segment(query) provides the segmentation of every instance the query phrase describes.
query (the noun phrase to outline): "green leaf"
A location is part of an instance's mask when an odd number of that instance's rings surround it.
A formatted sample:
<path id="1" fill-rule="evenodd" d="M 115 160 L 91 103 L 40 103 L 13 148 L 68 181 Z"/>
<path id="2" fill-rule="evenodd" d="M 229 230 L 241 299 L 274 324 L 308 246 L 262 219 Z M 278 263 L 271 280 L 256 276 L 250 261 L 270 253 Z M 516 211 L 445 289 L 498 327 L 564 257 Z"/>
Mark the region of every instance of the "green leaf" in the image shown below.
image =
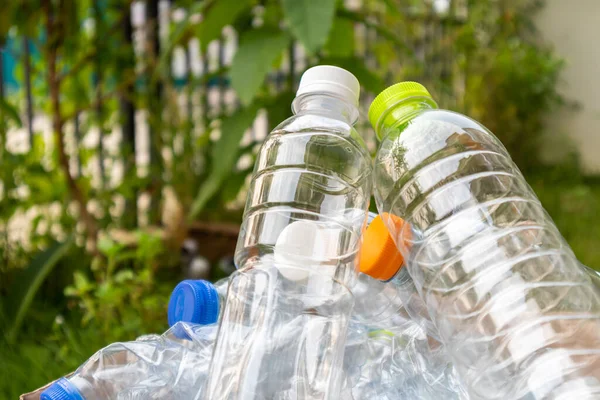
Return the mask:
<path id="1" fill-rule="evenodd" d="M 199 25 L 198 30 L 198 37 L 200 41 L 202 51 L 206 50 L 209 43 L 213 40 L 219 38 L 224 27 L 233 23 L 240 14 L 251 6 L 252 2 L 248 0 L 216 0 L 207 11 L 203 20 Z"/>
<path id="2" fill-rule="evenodd" d="M 325 58 L 321 60 L 321 63 L 340 67 L 345 69 L 354 74 L 359 81 L 362 87 L 373 94 L 378 94 L 385 89 L 386 86 L 384 80 L 374 72 L 369 69 L 365 66 L 363 61 L 357 57 L 337 58 Z"/>
<path id="3" fill-rule="evenodd" d="M 56 265 L 60 259 L 64 257 L 73 244 L 73 238 L 71 237 L 64 242 L 55 244 L 39 254 L 34 258 L 27 268 L 22 271 L 15 279 L 16 284 L 12 288 L 7 297 L 6 304 L 10 307 L 6 310 L 9 314 L 12 310 L 12 320 L 6 324 L 7 332 L 7 340 L 12 343 L 15 339 L 37 291 L 45 279 Z"/>
<path id="4" fill-rule="evenodd" d="M 295 92 L 286 91 L 281 93 L 276 97 L 268 104 L 266 108 L 268 119 L 268 130 L 271 131 L 279 124 L 286 119 L 292 115 L 291 108 L 291 104 L 295 97 Z"/>
<path id="5" fill-rule="evenodd" d="M 329 35 L 329 39 L 325 46 L 328 55 L 332 57 L 353 57 L 355 49 L 354 30 L 354 23 L 347 19 L 335 18 L 331 34 Z"/>
<path id="6" fill-rule="evenodd" d="M 98 250 L 103 254 L 109 258 L 116 256 L 121 250 L 125 246 L 116 242 L 111 239 L 106 237 L 101 237 L 98 242 Z"/>
<path id="7" fill-rule="evenodd" d="M 132 270 L 130 269 L 125 269 L 116 273 L 114 277 L 114 281 L 118 283 L 123 283 L 129 280 L 133 280 L 135 276 Z"/>
<path id="8" fill-rule="evenodd" d="M 400 7 L 396 4 L 395 4 L 393 0 L 383 0 L 384 5 L 385 3 L 386 9 L 386 13 L 390 15 L 397 16 L 401 14 L 399 10 L 400 10 Z"/>
<path id="9" fill-rule="evenodd" d="M 128 260 L 135 260 L 137 257 L 137 250 L 128 250 L 120 252 L 115 256 L 113 261 L 118 264 Z M 160 249 L 160 247 L 157 248 Z"/>
<path id="10" fill-rule="evenodd" d="M 238 171 L 230 176 L 226 181 L 221 191 L 221 201 L 227 203 L 235 200 L 237 196 L 241 189 L 244 185 L 246 178 L 251 171 L 244 170 L 242 171 Z"/>
<path id="11" fill-rule="evenodd" d="M 290 42 L 289 36 L 282 32 L 265 29 L 259 29 L 250 31 L 243 35 L 241 39 L 240 44 L 232 63 L 230 74 L 233 87 L 244 104 L 249 104 L 255 96 L 263 83 L 267 74 L 272 67 L 273 63 L 278 59 L 282 52 L 286 49 Z"/>
<path id="12" fill-rule="evenodd" d="M 313 53 L 320 49 L 326 42 L 332 26 L 335 10 L 336 0 L 281 0 L 285 16 L 288 21 L 291 31 L 298 40 L 302 43 L 309 53 Z"/>
<path id="13" fill-rule="evenodd" d="M 22 122 L 18 112 L 16 108 L 10 104 L 4 99 L 0 96 L 0 121 L 5 115 L 9 119 L 14 121 L 18 128 L 22 127 Z"/>
<path id="14" fill-rule="evenodd" d="M 207 203 L 220 189 L 225 178 L 231 174 L 233 166 L 235 165 L 238 152 L 239 145 L 244 133 L 250 126 L 253 122 L 256 116 L 259 106 L 255 104 L 249 107 L 241 109 L 232 115 L 223 119 L 221 125 L 221 137 L 215 144 L 212 149 L 212 167 L 208 177 L 202 184 L 196 197 L 192 205 L 191 210 L 188 216 L 188 220 L 193 220 L 204 208 Z"/>
<path id="15" fill-rule="evenodd" d="M 277 27 L 281 25 L 281 22 L 284 18 L 282 9 L 278 1 L 270 2 L 266 2 L 263 14 L 262 15 L 263 25 L 266 26 Z"/>
<path id="16" fill-rule="evenodd" d="M 253 123 L 259 108 L 258 104 L 253 105 L 239 110 L 232 115 L 223 119 L 221 125 L 221 136 L 212 149 L 211 154 L 213 162 L 213 167 L 220 172 L 224 170 L 223 166 L 226 166 L 228 171 L 235 165 L 237 152 L 239 145 L 244 133 Z M 218 166 L 214 165 L 218 160 Z"/>
<path id="17" fill-rule="evenodd" d="M 75 297 L 79 295 L 79 291 L 74 287 L 72 286 L 68 286 L 64 289 L 63 293 L 65 296 L 70 297 Z"/>
<path id="18" fill-rule="evenodd" d="M 92 289 L 92 286 L 87 278 L 85 274 L 80 271 L 75 271 L 74 274 L 74 281 L 75 287 L 78 291 L 81 294 L 86 292 Z"/>

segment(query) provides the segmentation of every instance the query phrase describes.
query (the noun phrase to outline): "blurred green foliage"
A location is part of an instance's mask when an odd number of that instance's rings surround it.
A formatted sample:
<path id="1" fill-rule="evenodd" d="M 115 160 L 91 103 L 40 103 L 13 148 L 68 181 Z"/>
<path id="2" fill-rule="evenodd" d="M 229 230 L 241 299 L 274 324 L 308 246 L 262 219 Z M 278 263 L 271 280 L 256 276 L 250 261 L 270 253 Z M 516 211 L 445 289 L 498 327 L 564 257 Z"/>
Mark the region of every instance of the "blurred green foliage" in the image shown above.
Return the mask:
<path id="1" fill-rule="evenodd" d="M 560 231 L 573 250 L 579 261 L 593 269 L 600 271 L 600 253 L 598 249 L 598 238 L 600 238 L 600 224 L 598 223 L 600 214 L 600 179 L 596 177 L 584 177 L 579 174 L 577 166 L 572 164 L 570 169 L 569 164 L 533 170 L 526 176 L 529 182 Z"/>
<path id="2" fill-rule="evenodd" d="M 33 109 L 61 123 L 51 140 L 36 132 L 31 149 L 25 152 L 8 151 L 6 131 L 27 126 L 25 94 L 0 95 L 0 152 L 2 189 L 0 193 L 0 321 L 5 328 L 14 321 L 7 299 L 23 272 L 38 268 L 44 272 L 29 289 L 33 299 L 16 306 L 25 313 L 22 326 L 0 340 L 0 398 L 14 398 L 71 371 L 103 345 L 166 329 L 166 302 L 170 291 L 181 276 L 178 257 L 181 244 L 194 220 L 239 222 L 242 204 L 238 201 L 256 155 L 259 142 L 239 143 L 260 109 L 267 113 L 269 129 L 290 115 L 290 104 L 300 71 L 283 71 L 284 79 L 274 84 L 273 76 L 292 61 L 289 51 L 295 43 L 303 46 L 308 66 L 327 62 L 350 70 L 361 82 L 366 95 L 374 95 L 390 83 L 411 78 L 427 85 L 442 107 L 457 110 L 483 122 L 503 141 L 582 262 L 599 269 L 600 257 L 595 247 L 600 233 L 600 182 L 582 178 L 576 162 L 548 169 L 539 164 L 539 144 L 544 140 L 543 117 L 564 102 L 555 89 L 563 62 L 541 41 L 532 19 L 543 3 L 537 0 L 452 0 L 447 10 L 436 10 L 430 1 L 365 0 L 360 8 L 347 8 L 336 0 L 178 0 L 170 3 L 187 11 L 182 19 L 170 24 L 166 38 L 157 41 L 158 30 L 149 10 L 159 1 L 147 0 L 142 54 L 135 53 L 130 34 L 128 4 L 118 0 L 13 0 L 0 13 L 0 47 L 9 38 L 28 38 L 40 57 L 32 59 Z M 170 74 L 173 53 L 197 38 L 204 57 L 211 42 L 220 40 L 225 26 L 234 27 L 240 42 L 232 62 L 199 76 L 189 75 L 184 86 L 176 85 Z M 130 110 L 146 112 L 151 135 L 148 173 L 138 173 L 132 143 L 125 139 L 132 124 Z M 168 191 L 174 193 L 175 209 L 163 222 L 152 212 L 145 224 L 138 219 L 137 197 L 142 193 L 151 197 L 156 211 L 166 209 Z M 237 109 L 209 107 L 208 87 L 232 85 L 242 105 Z M 124 127 L 118 153 L 81 145 L 92 131 L 108 138 L 116 124 Z M 182 95 L 197 96 L 203 115 L 189 114 L 179 100 Z M 60 259 L 38 258 L 55 245 L 74 240 Z M 10 224 L 23 217 L 32 222 L 15 241 Z M 85 208 L 91 215 L 100 235 L 92 235 L 82 216 Z M 99 164 L 99 155 L 103 161 L 100 185 L 86 171 Z M 118 184 L 111 184 L 117 163 L 124 163 L 124 174 Z M 66 151 L 62 138 L 75 139 L 75 150 Z M 22 82 L 26 79 L 22 62 L 15 76 Z M 116 228 L 125 232 L 128 241 L 112 235 Z M 47 64 L 54 60 L 57 73 L 53 77 Z M 248 157 L 250 166 L 237 165 L 240 157 Z M 58 99 L 51 96 L 53 85 L 59 87 Z M 72 158 L 66 167 L 60 152 Z"/>

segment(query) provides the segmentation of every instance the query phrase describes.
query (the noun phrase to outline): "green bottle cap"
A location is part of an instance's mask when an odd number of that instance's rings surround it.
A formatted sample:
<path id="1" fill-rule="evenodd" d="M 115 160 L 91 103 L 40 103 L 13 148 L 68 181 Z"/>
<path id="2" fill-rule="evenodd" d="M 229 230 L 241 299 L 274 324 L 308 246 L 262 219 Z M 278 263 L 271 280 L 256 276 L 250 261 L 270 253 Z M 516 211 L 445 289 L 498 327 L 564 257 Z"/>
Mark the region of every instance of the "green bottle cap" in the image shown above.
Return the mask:
<path id="1" fill-rule="evenodd" d="M 410 98 L 424 98 L 435 106 L 436 105 L 431 95 L 423 85 L 415 82 L 406 81 L 392 85 L 379 94 L 374 100 L 370 106 L 368 114 L 369 120 L 379 137 L 380 120 L 386 113 L 386 111 L 400 102 Z"/>

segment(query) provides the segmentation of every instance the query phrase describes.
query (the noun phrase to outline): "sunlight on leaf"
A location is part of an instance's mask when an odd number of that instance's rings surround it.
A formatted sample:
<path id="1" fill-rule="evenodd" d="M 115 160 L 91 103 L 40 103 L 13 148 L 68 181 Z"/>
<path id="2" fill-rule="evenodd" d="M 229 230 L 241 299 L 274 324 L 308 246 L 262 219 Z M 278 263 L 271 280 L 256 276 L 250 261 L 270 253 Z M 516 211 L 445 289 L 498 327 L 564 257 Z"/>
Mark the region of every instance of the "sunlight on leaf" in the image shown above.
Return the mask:
<path id="1" fill-rule="evenodd" d="M 355 48 L 354 27 L 354 23 L 348 19 L 336 18 L 334 22 L 331 34 L 329 35 L 329 39 L 324 48 L 331 57 L 350 57 L 354 55 Z"/>
<path id="2" fill-rule="evenodd" d="M 336 0 L 282 0 L 282 6 L 291 31 L 294 35 L 305 47 L 309 53 L 313 53 L 320 49 L 326 42 L 332 26 L 335 10 Z"/>
<path id="3" fill-rule="evenodd" d="M 240 45 L 233 61 L 230 73 L 233 87 L 244 104 L 249 104 L 255 96 L 262 85 L 269 70 L 271 70 L 273 64 L 287 47 L 290 43 L 290 39 L 288 35 L 280 31 L 276 31 L 265 29 L 260 29 L 247 32 L 241 39 Z"/>
<path id="4" fill-rule="evenodd" d="M 259 105 L 255 104 L 247 108 L 243 108 L 232 115 L 223 119 L 221 126 L 221 136 L 218 142 L 214 145 L 212 153 L 212 159 L 213 165 L 209 176 L 201 186 L 191 208 L 188 219 L 193 220 L 204 208 L 206 204 L 217 192 L 220 188 L 225 178 L 231 174 L 236 161 L 239 145 L 244 133 L 250 126 L 253 122 L 259 109 Z"/>
<path id="5" fill-rule="evenodd" d="M 0 96 L 0 117 L 0 121 L 4 116 L 8 119 L 13 121 L 18 128 L 22 127 L 22 122 L 18 112 L 17 108 L 6 102 L 7 101 Z"/>
<path id="6" fill-rule="evenodd" d="M 251 2 L 247 0 L 220 0 L 213 3 L 206 13 L 205 17 L 202 22 L 198 25 L 198 37 L 200 41 L 202 50 L 206 50 L 209 43 L 213 40 L 219 38 L 224 27 L 233 23 L 239 14 L 251 6 Z"/>

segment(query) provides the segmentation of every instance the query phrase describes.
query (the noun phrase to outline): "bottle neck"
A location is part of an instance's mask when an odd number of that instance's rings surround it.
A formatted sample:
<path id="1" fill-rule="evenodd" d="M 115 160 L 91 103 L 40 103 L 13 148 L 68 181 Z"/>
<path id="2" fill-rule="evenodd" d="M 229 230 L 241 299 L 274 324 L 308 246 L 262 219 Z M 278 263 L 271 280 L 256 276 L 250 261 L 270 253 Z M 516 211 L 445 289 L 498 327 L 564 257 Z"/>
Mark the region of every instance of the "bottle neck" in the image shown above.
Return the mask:
<path id="1" fill-rule="evenodd" d="M 414 97 L 402 100 L 388 108 L 381 116 L 377 124 L 376 130 L 378 138 L 381 140 L 385 138 L 391 130 L 395 130 L 408 122 L 424 111 L 438 108 L 436 103 L 430 97 Z"/>
<path id="2" fill-rule="evenodd" d="M 292 104 L 292 110 L 295 115 L 301 115 L 305 114 L 320 115 L 324 116 L 345 122 L 350 125 L 354 125 L 358 118 L 359 113 L 357 107 L 346 100 L 327 93 L 312 93 L 305 94 L 295 98 Z"/>

